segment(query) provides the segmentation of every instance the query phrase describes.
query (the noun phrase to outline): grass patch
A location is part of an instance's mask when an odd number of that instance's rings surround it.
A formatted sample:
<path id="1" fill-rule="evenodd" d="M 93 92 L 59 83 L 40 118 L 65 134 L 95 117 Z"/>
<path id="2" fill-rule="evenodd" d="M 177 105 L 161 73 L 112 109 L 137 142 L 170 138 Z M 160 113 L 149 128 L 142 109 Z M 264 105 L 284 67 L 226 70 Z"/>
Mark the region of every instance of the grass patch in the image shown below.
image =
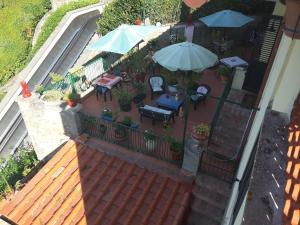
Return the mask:
<path id="1" fill-rule="evenodd" d="M 48 17 L 37 40 L 36 45 L 32 48 L 31 43 L 35 28 L 38 22 L 42 17 L 51 7 L 50 0 L 0 0 L 0 86 L 4 84 L 17 73 L 29 62 L 36 52 L 44 43 L 56 27 L 67 12 L 93 4 L 99 3 L 99 0 L 79 0 L 63 5 Z"/>
<path id="2" fill-rule="evenodd" d="M 34 47 L 31 52 L 31 55 L 33 55 L 45 42 L 51 34 L 55 29 L 64 16 L 65 16 L 67 12 L 93 4 L 99 3 L 99 0 L 80 0 L 72 2 L 71 2 L 62 6 L 59 8 L 48 17 L 43 26 L 40 34 Z"/>
<path id="3" fill-rule="evenodd" d="M 34 29 L 41 17 L 47 12 L 50 7 L 50 0 L 2 0 L 0 4 L 0 85 L 2 85 L 6 82 L 25 65 L 26 60 L 31 47 L 31 41 L 34 33 Z"/>

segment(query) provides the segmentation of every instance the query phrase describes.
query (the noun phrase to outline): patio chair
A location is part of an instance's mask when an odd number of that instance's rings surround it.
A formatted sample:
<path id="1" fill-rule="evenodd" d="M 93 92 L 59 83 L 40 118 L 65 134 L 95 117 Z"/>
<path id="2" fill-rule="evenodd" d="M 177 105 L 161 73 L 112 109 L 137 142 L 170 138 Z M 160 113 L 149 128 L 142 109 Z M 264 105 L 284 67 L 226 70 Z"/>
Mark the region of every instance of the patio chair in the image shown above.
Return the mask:
<path id="1" fill-rule="evenodd" d="M 111 102 L 112 100 L 112 96 L 111 92 L 108 88 L 98 85 L 96 85 L 95 88 L 96 92 L 96 96 L 97 100 L 99 99 L 99 95 L 104 95 L 104 99 L 105 103 L 107 100 L 106 95 L 109 91 L 110 97 Z"/>
<path id="2" fill-rule="evenodd" d="M 200 102 L 205 102 L 206 98 L 209 94 L 211 90 L 211 89 L 208 85 L 204 84 L 200 84 L 198 88 L 197 89 L 196 94 L 190 96 L 191 103 L 192 101 L 194 105 L 194 110 L 196 110 L 197 106 Z"/>
<path id="3" fill-rule="evenodd" d="M 164 77 L 160 75 L 151 75 L 148 80 L 151 91 L 151 99 L 153 99 L 153 94 L 156 93 L 164 93 L 165 91 L 166 83 Z"/>

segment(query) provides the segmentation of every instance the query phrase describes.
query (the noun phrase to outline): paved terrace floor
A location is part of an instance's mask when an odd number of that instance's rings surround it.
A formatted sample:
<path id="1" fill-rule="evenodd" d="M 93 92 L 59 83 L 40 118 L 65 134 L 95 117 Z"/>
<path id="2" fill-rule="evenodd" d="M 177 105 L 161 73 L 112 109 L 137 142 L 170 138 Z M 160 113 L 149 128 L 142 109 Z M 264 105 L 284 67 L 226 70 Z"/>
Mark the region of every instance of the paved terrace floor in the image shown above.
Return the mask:
<path id="1" fill-rule="evenodd" d="M 203 122 L 211 123 L 217 105 L 217 101 L 215 99 L 207 98 L 205 104 L 199 104 L 196 111 L 193 109 L 193 105 L 194 104 L 190 103 L 189 108 L 188 127 L 187 131 L 187 135 L 189 135 L 192 129 L 193 125 Z M 106 103 L 101 95 L 97 101 L 95 91 L 89 96 L 82 102 L 83 106 L 83 111 L 91 115 L 98 117 L 100 116 L 103 109 L 106 108 L 110 108 L 114 112 L 119 110 L 119 105 L 114 96 L 111 102 L 108 95 L 107 101 Z M 135 121 L 139 122 L 139 129 L 146 130 L 150 130 L 154 131 L 157 135 L 165 135 L 166 133 L 163 127 L 163 122 L 157 121 L 154 126 L 151 119 L 145 118 L 140 123 L 140 116 L 138 111 L 138 107 L 132 102 L 132 108 L 130 112 L 120 112 L 118 117 L 118 121 L 123 120 L 124 116 L 129 116 Z M 215 69 L 209 69 L 204 71 L 202 75 L 197 82 L 200 84 L 208 84 L 211 88 L 211 96 L 221 96 L 224 88 L 224 85 L 218 77 Z M 175 124 L 171 120 L 170 124 L 172 135 L 180 140 L 182 139 L 184 127 L 184 119 L 179 116 L 175 116 Z M 147 96 L 143 103 L 150 105 L 156 106 L 155 102 L 159 95 L 154 95 L 154 99 L 151 100 L 150 88 L 148 82 L 148 75 L 145 80 L 147 88 Z M 123 87 L 127 88 L 132 93 L 133 89 L 129 84 L 123 84 Z"/>

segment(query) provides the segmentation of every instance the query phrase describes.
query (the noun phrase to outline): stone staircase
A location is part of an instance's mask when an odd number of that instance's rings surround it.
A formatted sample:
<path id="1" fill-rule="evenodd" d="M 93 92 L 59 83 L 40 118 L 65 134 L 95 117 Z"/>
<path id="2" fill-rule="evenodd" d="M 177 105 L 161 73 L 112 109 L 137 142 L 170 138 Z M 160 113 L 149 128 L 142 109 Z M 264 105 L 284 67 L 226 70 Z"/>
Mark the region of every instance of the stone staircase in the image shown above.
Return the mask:
<path id="1" fill-rule="evenodd" d="M 242 140 L 244 131 L 245 131 L 250 114 L 251 110 L 244 108 L 240 106 L 229 103 L 225 103 L 223 107 L 218 121 L 215 127 L 214 132 L 210 141 L 209 150 L 228 157 L 233 157 L 238 150 Z"/>
<path id="2" fill-rule="evenodd" d="M 231 191 L 229 183 L 220 180 L 214 177 L 204 174 L 199 174 L 196 179 L 195 184 L 193 191 L 193 198 L 191 206 L 190 212 L 187 218 L 186 225 L 221 225 L 223 217 L 230 195 Z"/>

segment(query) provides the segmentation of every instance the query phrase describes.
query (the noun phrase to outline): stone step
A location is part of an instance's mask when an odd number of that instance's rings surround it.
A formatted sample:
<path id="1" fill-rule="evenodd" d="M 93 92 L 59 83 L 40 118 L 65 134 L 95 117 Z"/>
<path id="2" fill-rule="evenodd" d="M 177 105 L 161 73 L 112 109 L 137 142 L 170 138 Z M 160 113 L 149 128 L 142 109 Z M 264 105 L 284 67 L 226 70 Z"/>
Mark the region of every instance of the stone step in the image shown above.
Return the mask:
<path id="1" fill-rule="evenodd" d="M 239 144 L 241 140 L 243 133 L 243 132 L 238 130 L 232 131 L 228 131 L 222 129 L 222 130 L 217 130 L 217 132 L 213 133 L 212 138 L 212 139 L 217 140 L 225 140 L 227 143 L 229 139 L 230 141 L 233 145 Z M 223 132 L 221 131 L 223 130 Z"/>
<path id="2" fill-rule="evenodd" d="M 216 221 L 204 214 L 205 213 L 199 212 L 191 211 L 187 219 L 186 224 L 187 225 L 220 225 L 221 223 L 221 221 Z"/>
<path id="3" fill-rule="evenodd" d="M 195 186 L 195 188 L 193 190 L 193 194 L 194 196 L 198 201 L 205 202 L 214 206 L 215 207 L 221 209 L 219 210 L 223 210 L 225 209 L 228 202 L 229 196 L 222 193 L 219 193 L 211 190 L 204 186 L 198 187 L 200 186 Z"/>
<path id="4" fill-rule="evenodd" d="M 192 203 L 191 207 L 192 211 L 203 214 L 208 218 L 214 222 L 219 223 L 217 222 L 221 222 L 223 217 L 224 213 L 225 210 L 220 210 L 222 209 L 217 208 L 210 204 L 206 202 L 194 200 Z"/>
<path id="5" fill-rule="evenodd" d="M 230 196 L 231 190 L 230 184 L 226 182 L 211 176 L 205 174 L 201 174 L 197 176 L 195 182 L 198 187 L 199 185 L 199 188 L 206 188 L 211 192 L 215 192 L 221 194 L 225 196 Z"/>

